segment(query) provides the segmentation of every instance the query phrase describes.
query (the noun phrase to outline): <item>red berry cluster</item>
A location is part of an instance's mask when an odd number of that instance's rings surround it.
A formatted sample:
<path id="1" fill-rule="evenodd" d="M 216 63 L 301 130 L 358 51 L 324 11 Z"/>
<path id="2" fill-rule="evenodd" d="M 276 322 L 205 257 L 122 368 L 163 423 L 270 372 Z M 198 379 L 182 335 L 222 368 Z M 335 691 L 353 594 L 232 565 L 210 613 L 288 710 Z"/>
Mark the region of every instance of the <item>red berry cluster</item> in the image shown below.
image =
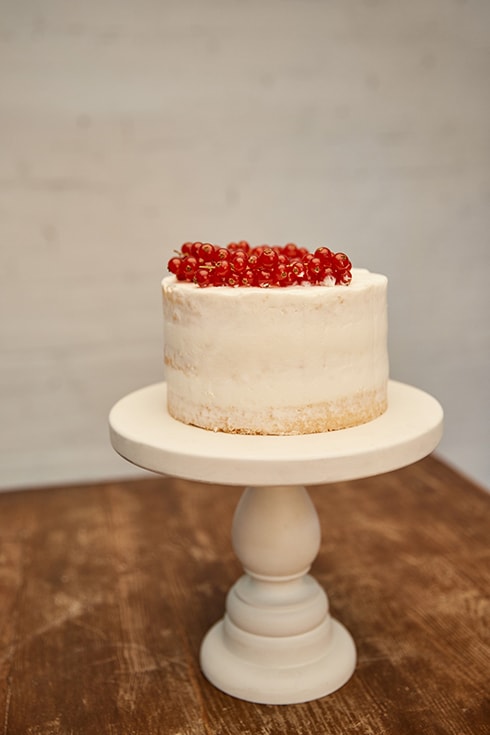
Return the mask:
<path id="1" fill-rule="evenodd" d="M 262 245 L 252 248 L 245 240 L 222 247 L 209 243 L 187 242 L 183 244 L 179 253 L 168 261 L 168 269 L 178 280 L 195 283 L 201 287 L 214 286 L 243 287 L 283 287 L 302 284 L 321 285 L 348 285 L 352 279 L 350 259 L 343 253 L 335 253 L 325 247 L 319 247 L 312 253 L 291 243 L 282 247 Z"/>

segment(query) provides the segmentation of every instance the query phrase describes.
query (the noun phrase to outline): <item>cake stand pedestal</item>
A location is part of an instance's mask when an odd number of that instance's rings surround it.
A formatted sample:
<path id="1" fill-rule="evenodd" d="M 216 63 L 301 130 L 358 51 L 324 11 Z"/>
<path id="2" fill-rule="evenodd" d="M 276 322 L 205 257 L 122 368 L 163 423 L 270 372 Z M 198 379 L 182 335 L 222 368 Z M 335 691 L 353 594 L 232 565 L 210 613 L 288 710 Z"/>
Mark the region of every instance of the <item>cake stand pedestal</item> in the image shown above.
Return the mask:
<path id="1" fill-rule="evenodd" d="M 225 617 L 210 629 L 202 643 L 200 660 L 203 673 L 219 689 L 241 699 L 266 704 L 288 704 L 308 701 L 331 693 L 346 683 L 354 671 L 356 660 L 355 645 L 348 631 L 329 614 L 327 594 L 308 572 L 320 546 L 320 523 L 305 486 L 356 479 L 394 470 L 417 461 L 433 451 L 441 438 L 443 413 L 437 400 L 412 386 L 389 381 L 389 409 L 378 419 L 354 428 L 327 433 L 296 436 L 246 436 L 217 433 L 186 425 L 171 418 L 166 409 L 166 383 L 148 386 L 123 398 L 112 409 L 109 420 L 112 445 L 117 452 L 136 465 L 160 473 L 202 482 L 246 486 L 233 519 L 232 544 L 246 572 L 228 592 Z"/>

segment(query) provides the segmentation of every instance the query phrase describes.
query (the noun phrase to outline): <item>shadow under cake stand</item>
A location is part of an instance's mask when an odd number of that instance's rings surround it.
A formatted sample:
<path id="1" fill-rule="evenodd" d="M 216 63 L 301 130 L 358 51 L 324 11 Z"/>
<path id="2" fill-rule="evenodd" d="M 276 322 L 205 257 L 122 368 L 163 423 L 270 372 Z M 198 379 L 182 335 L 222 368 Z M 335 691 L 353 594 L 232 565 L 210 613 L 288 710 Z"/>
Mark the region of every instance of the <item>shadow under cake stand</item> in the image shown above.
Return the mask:
<path id="1" fill-rule="evenodd" d="M 151 385 L 126 396 L 113 407 L 109 419 L 112 447 L 131 463 L 155 472 L 201 482 L 246 487 L 234 515 L 232 530 L 233 547 L 246 572 L 228 592 L 225 616 L 209 630 L 202 643 L 200 661 L 205 676 L 219 689 L 240 699 L 267 704 L 290 704 L 308 701 L 331 693 L 347 682 L 356 667 L 356 647 L 347 629 L 329 615 L 328 600 L 324 590 L 308 572 L 320 548 L 320 523 L 305 486 L 365 478 L 407 466 L 431 453 L 442 438 L 443 409 L 433 397 L 407 384 L 389 381 L 388 409 L 381 417 L 358 427 L 326 433 L 295 436 L 251 436 L 220 433 L 189 426 L 173 419 L 166 410 L 166 383 Z"/>

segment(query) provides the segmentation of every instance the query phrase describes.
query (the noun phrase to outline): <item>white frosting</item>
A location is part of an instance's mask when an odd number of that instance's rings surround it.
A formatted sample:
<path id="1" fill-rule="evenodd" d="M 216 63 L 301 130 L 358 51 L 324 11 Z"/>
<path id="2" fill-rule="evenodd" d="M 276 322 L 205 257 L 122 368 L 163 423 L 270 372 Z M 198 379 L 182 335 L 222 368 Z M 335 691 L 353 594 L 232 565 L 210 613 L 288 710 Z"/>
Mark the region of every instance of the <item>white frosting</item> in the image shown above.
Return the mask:
<path id="1" fill-rule="evenodd" d="M 205 428 L 230 432 L 276 434 L 310 433 L 348 427 L 373 419 L 385 410 L 388 378 L 386 276 L 354 268 L 351 285 L 334 287 L 240 288 L 216 287 L 203 288 L 168 277 L 163 280 L 166 373 L 169 413 L 179 420 Z"/>

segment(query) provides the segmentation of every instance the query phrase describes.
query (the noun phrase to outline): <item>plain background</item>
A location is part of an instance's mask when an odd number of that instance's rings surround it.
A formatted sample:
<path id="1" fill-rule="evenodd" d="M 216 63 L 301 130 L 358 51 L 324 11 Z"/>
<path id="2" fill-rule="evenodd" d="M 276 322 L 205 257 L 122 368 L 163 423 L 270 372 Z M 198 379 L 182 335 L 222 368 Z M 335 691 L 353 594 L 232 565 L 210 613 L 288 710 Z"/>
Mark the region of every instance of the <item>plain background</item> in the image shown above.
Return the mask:
<path id="1" fill-rule="evenodd" d="M 393 2 L 378 0 L 219 0 L 195 1 L 135 0 L 0 0 L 0 407 L 0 488 L 129 476 L 138 472 L 114 453 L 108 441 L 107 416 L 112 404 L 128 392 L 163 378 L 160 281 L 169 255 L 185 240 L 288 242 L 346 250 L 355 264 L 388 274 L 391 375 L 436 395 L 446 411 L 445 434 L 438 454 L 483 485 L 490 485 L 489 435 L 490 121 L 490 4 L 485 0 L 420 0 Z"/>

